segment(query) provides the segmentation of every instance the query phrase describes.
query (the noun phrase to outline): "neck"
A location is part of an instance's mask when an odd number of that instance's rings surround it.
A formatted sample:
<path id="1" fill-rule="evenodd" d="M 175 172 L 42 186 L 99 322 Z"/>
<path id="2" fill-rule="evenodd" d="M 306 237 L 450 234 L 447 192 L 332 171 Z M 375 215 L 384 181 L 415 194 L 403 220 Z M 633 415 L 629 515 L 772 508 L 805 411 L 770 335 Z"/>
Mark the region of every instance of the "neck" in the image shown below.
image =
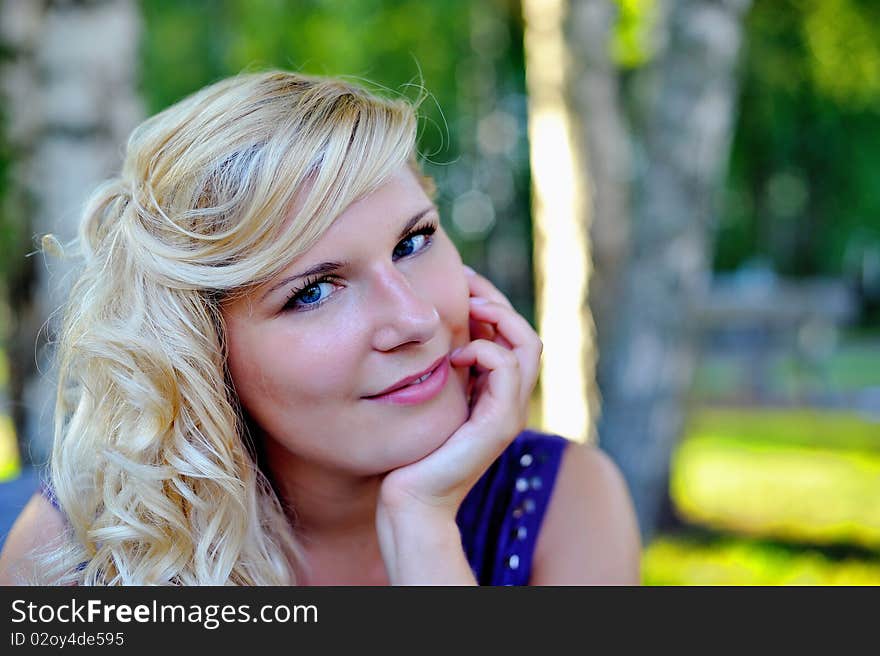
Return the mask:
<path id="1" fill-rule="evenodd" d="M 280 445 L 271 440 L 267 440 L 266 453 L 269 472 L 285 507 L 289 508 L 291 520 L 299 535 L 311 539 L 349 538 L 354 534 L 375 533 L 375 514 L 382 474 L 360 476 L 299 458 Z"/>
<path id="2" fill-rule="evenodd" d="M 358 476 L 297 458 L 283 447 L 270 440 L 266 444 L 266 453 L 269 470 L 277 491 L 288 513 L 306 557 L 306 571 L 300 573 L 300 583 L 306 585 L 387 585 L 387 576 L 378 541 L 375 524 L 376 507 L 382 475 Z"/>

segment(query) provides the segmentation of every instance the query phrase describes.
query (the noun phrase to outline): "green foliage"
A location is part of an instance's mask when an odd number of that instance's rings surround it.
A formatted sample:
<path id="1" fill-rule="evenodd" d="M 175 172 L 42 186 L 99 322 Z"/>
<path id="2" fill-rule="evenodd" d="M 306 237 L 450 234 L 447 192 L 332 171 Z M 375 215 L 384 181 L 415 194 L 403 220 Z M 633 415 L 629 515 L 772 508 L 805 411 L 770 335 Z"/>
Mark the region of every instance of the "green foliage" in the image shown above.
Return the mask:
<path id="1" fill-rule="evenodd" d="M 654 54 L 654 40 L 651 33 L 655 29 L 659 9 L 657 0 L 613 0 L 618 12 L 612 37 L 612 56 L 614 61 L 623 68 L 636 68 L 647 63 Z"/>
<path id="2" fill-rule="evenodd" d="M 442 218 L 453 218 L 453 201 L 472 189 L 492 197 L 498 217 L 484 232 L 470 233 L 450 221 L 444 224 L 466 262 L 489 274 L 490 245 L 514 240 L 518 247 L 505 262 L 523 263 L 516 270 L 528 271 L 530 249 L 528 156 L 526 144 L 526 111 L 521 18 L 516 0 L 471 3 L 464 0 L 401 0 L 391 3 L 380 0 L 310 0 L 296 3 L 273 0 L 141 0 L 145 20 L 142 80 L 142 93 L 152 114 L 212 81 L 245 71 L 281 68 L 315 74 L 347 77 L 386 94 L 421 99 L 418 149 L 438 187 L 437 202 Z M 530 275 L 511 276 L 509 267 L 494 279 L 527 318 L 534 317 Z M 513 146 L 499 148 L 488 121 L 514 127 Z M 486 152 L 485 143 L 502 152 Z"/>
<path id="3" fill-rule="evenodd" d="M 12 186 L 12 169 L 16 154 L 7 137 L 5 127 L 8 120 L 7 111 L 7 104 L 0 99 L 0 253 L 8 254 L 20 252 L 24 239 L 24 228 L 20 214 L 10 201 L 10 193 Z M 5 303 L 5 286 L 12 270 L 17 263 L 16 258 L 5 257 L 0 259 L 0 304 Z M 0 322 L 0 340 L 4 339 L 5 326 Z M 4 64 L 6 53 L 0 51 L 0 65 Z M 2 319 L 2 307 L 0 307 L 0 319 Z"/>
<path id="4" fill-rule="evenodd" d="M 880 7 L 874 2 L 846 0 L 812 0 L 805 4 L 803 31 L 812 56 L 810 60 L 810 70 L 815 88 L 823 94 L 845 107 L 877 108 L 880 103 L 880 43 L 878 39 L 880 19 Z"/>
<path id="5" fill-rule="evenodd" d="M 880 256 L 880 186 L 875 182 L 880 149 L 880 4 L 866 0 L 756 0 L 748 16 L 739 111 L 716 249 L 716 269 L 733 269 L 752 257 L 766 258 L 780 272 L 792 275 L 839 274 L 857 277 L 866 258 Z"/>
<path id="6" fill-rule="evenodd" d="M 171 3 L 160 0 L 143 0 L 143 8 L 148 26 L 144 51 L 143 92 L 153 113 L 208 83 L 238 72 L 276 67 L 323 75 L 340 75 L 367 80 L 413 98 L 420 96 L 422 85 L 433 94 L 437 102 L 427 101 L 421 109 L 434 128 L 423 132 L 420 148 L 426 153 L 441 153 L 449 144 L 442 112 L 457 116 L 456 63 L 466 59 L 470 48 L 467 4 L 461 0 L 404 0 L 393 4 L 372 0 L 353 2 L 330 0 L 291 3 L 268 0 L 191 0 Z"/>

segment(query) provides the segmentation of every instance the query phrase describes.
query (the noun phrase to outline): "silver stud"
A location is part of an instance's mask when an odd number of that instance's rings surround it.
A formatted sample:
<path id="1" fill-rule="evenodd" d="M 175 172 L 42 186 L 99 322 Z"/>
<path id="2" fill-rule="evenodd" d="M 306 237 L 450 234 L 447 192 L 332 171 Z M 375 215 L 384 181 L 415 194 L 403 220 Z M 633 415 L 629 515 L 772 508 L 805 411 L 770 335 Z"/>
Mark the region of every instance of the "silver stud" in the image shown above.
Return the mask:
<path id="1" fill-rule="evenodd" d="M 533 462 L 533 458 L 531 454 L 526 453 L 521 456 L 520 460 L 520 464 L 522 467 L 526 467 L 530 466 Z"/>
<path id="2" fill-rule="evenodd" d="M 527 479 L 523 478 L 518 478 L 515 484 L 517 491 L 523 492 L 529 489 L 529 485 Z"/>
<path id="3" fill-rule="evenodd" d="M 519 556 L 515 554 L 509 557 L 508 564 L 509 568 L 516 570 L 519 566 Z"/>
<path id="4" fill-rule="evenodd" d="M 531 499 L 524 499 L 523 505 L 525 512 L 529 513 L 533 513 L 536 508 L 535 502 Z"/>
<path id="5" fill-rule="evenodd" d="M 542 485 L 542 481 L 540 477 L 534 476 L 536 477 L 532 477 L 530 482 L 531 484 L 531 488 L 535 490 L 537 490 L 541 489 Z"/>
<path id="6" fill-rule="evenodd" d="M 522 526 L 521 526 L 517 528 L 516 534 L 516 538 L 519 540 L 525 540 L 527 536 L 528 533 L 526 527 Z"/>

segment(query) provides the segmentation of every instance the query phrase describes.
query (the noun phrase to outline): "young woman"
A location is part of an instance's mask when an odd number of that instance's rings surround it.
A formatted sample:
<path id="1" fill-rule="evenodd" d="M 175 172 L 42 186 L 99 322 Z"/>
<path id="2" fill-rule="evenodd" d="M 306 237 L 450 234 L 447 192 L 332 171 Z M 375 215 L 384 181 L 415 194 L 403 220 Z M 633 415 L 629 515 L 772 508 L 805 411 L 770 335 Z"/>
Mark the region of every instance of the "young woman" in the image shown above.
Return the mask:
<path id="1" fill-rule="evenodd" d="M 29 503 L 8 538 L 0 563 L 3 581 L 69 584 L 569 584 L 638 582 L 639 539 L 627 491 L 615 466 L 597 450 L 523 429 L 543 345 L 531 327 L 491 283 L 465 266 L 444 231 L 415 157 L 416 113 L 407 101 L 383 99 L 345 82 L 281 72 L 234 77 L 204 89 L 143 123 L 130 138 L 121 175 L 96 191 L 85 211 L 80 237 L 84 268 L 70 296 L 59 351 L 59 387 L 51 483 Z"/>

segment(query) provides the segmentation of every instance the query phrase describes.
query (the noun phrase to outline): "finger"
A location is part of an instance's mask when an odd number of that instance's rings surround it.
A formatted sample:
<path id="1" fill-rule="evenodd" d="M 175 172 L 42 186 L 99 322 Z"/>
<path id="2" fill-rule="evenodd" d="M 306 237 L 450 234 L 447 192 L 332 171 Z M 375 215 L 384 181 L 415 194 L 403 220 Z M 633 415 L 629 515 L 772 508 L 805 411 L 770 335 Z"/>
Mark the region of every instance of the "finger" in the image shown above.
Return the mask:
<path id="1" fill-rule="evenodd" d="M 481 322 L 492 326 L 498 335 L 506 339 L 512 348 L 539 346 L 540 339 L 534 329 L 523 316 L 508 306 L 473 297 L 470 301 L 470 320 Z"/>
<path id="2" fill-rule="evenodd" d="M 523 397 L 528 399 L 537 380 L 539 370 L 540 356 L 543 349 L 543 345 L 538 335 L 527 321 L 515 311 L 505 306 L 489 302 L 483 303 L 471 302 L 471 313 L 474 318 L 493 325 L 497 333 L 496 343 L 503 341 L 507 343 L 519 362 L 522 374 L 523 390 Z"/>
<path id="3" fill-rule="evenodd" d="M 513 351 L 488 340 L 479 339 L 455 350 L 450 355 L 450 360 L 453 366 L 460 367 L 470 366 L 480 373 L 490 373 L 496 370 L 514 368 L 518 372 L 520 363 Z"/>
<path id="4" fill-rule="evenodd" d="M 524 407 L 521 400 L 519 362 L 513 352 L 491 342 L 483 340 L 476 340 L 452 354 L 451 359 L 452 364 L 457 367 L 468 366 L 479 372 L 478 379 L 482 378 L 482 387 L 475 401 L 469 421 L 473 422 L 484 430 L 503 433 L 505 440 L 509 431 L 518 430 Z"/>
<path id="5" fill-rule="evenodd" d="M 495 338 L 496 334 L 495 328 L 490 324 L 470 318 L 469 323 L 470 340 L 485 339 L 491 341 Z"/>
<path id="6" fill-rule="evenodd" d="M 486 298 L 494 302 L 513 307 L 509 300 L 501 291 L 486 278 L 477 273 L 469 267 L 465 267 L 471 296 Z"/>

